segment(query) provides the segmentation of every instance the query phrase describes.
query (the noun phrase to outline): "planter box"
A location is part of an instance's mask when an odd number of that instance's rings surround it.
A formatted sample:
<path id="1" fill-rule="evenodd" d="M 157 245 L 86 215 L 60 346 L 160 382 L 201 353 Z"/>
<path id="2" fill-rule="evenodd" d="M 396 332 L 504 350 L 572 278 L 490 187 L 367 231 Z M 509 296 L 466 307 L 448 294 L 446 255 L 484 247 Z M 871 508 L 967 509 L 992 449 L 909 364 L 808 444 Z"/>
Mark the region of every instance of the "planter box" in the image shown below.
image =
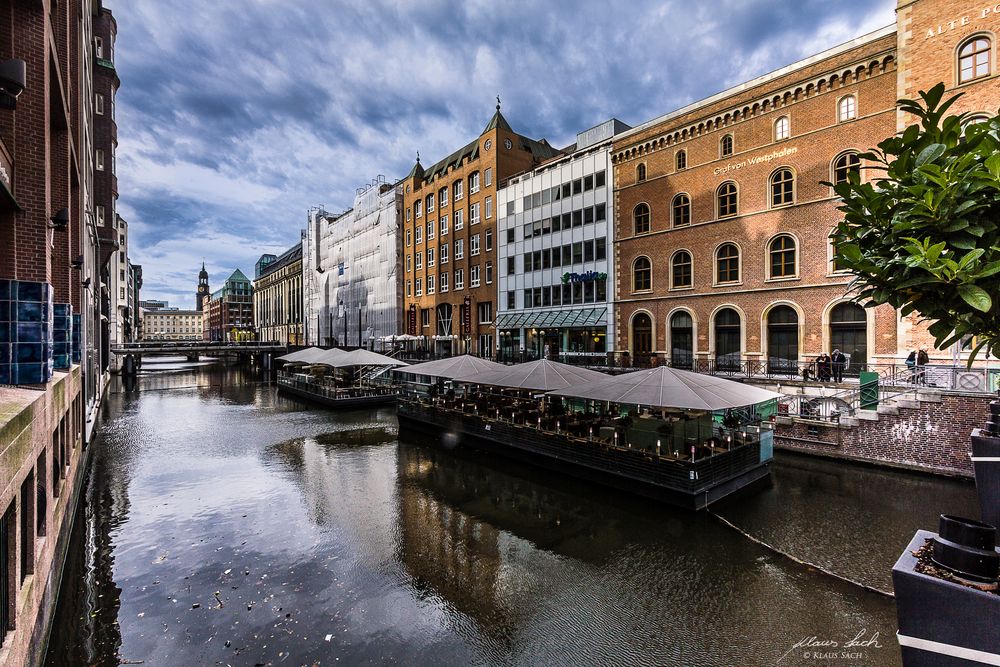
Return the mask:
<path id="1" fill-rule="evenodd" d="M 972 451 L 972 458 L 974 469 L 976 486 L 979 497 L 982 521 L 995 526 L 1000 526 L 1000 437 L 991 436 L 983 429 L 974 429 L 971 437 Z"/>
<path id="2" fill-rule="evenodd" d="M 906 667 L 980 667 L 984 665 L 1000 665 L 1000 595 L 975 589 L 914 571 L 918 560 L 912 553 L 924 546 L 926 540 L 936 537 L 934 532 L 919 530 L 915 535 L 894 566 L 892 572 L 897 608 L 898 629 L 897 637 L 901 647 L 903 662 Z"/>

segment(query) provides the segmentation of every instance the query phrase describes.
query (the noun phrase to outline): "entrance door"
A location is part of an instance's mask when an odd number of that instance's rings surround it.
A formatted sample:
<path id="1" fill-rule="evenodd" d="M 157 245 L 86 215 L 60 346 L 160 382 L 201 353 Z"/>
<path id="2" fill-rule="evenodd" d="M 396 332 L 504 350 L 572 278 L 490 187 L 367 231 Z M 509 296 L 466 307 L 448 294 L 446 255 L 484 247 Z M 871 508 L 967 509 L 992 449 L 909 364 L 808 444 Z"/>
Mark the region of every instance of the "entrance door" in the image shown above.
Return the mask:
<path id="1" fill-rule="evenodd" d="M 671 317 L 670 324 L 671 348 L 671 365 L 676 368 L 691 369 L 693 365 L 693 321 L 689 313 L 683 312 L 677 312 Z"/>
<path id="2" fill-rule="evenodd" d="M 738 371 L 740 368 L 742 351 L 741 346 L 741 331 L 740 316 L 734 309 L 726 308 L 717 313 L 715 319 L 715 337 L 716 369 L 726 371 Z"/>
<path id="3" fill-rule="evenodd" d="M 767 354 L 768 372 L 796 375 L 798 371 L 798 322 L 796 310 L 788 306 L 777 306 L 768 313 L 767 321 L 768 347 Z"/>
<path id="4" fill-rule="evenodd" d="M 647 363 L 652 352 L 652 322 L 650 316 L 644 313 L 640 313 L 635 315 L 632 321 L 632 353 L 635 364 L 643 364 Z"/>
<path id="5" fill-rule="evenodd" d="M 837 348 L 848 357 L 845 375 L 857 376 L 867 363 L 867 318 L 865 309 L 854 303 L 840 303 L 831 310 L 830 327 L 830 352 Z"/>

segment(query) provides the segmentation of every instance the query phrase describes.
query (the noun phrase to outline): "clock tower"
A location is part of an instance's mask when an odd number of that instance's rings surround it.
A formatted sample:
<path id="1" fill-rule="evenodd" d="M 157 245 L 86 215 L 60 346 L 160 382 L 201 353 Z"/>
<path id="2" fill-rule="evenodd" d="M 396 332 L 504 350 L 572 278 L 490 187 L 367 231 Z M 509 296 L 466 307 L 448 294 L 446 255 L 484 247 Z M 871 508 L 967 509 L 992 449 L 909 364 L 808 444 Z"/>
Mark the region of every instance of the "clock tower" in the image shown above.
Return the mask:
<path id="1" fill-rule="evenodd" d="M 198 284 L 196 295 L 196 309 L 201 312 L 203 308 L 203 297 L 210 294 L 209 282 L 208 281 L 209 277 L 204 262 L 199 273 Z"/>

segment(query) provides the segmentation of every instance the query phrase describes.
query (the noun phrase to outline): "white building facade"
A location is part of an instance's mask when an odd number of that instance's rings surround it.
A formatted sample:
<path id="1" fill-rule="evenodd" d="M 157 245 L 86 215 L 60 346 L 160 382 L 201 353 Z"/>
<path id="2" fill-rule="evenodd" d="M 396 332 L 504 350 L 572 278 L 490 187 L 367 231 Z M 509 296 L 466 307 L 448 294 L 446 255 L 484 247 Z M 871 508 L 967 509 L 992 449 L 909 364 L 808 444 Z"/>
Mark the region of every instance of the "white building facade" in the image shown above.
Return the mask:
<path id="1" fill-rule="evenodd" d="M 614 135 L 630 128 L 614 118 L 577 135 L 577 141 L 567 154 L 508 180 L 498 188 L 498 306 L 496 322 L 498 358 L 507 360 L 547 357 L 574 363 L 601 365 L 607 361 L 615 339 L 613 309 L 614 290 L 613 247 L 614 194 L 610 150 Z"/>
<path id="2" fill-rule="evenodd" d="M 403 331 L 402 246 L 401 230 L 402 192 L 400 185 L 387 184 L 381 176 L 368 185 L 358 189 L 352 208 L 338 216 L 319 209 L 309 211 L 308 225 L 303 240 L 303 284 L 305 345 L 378 348 Z"/>

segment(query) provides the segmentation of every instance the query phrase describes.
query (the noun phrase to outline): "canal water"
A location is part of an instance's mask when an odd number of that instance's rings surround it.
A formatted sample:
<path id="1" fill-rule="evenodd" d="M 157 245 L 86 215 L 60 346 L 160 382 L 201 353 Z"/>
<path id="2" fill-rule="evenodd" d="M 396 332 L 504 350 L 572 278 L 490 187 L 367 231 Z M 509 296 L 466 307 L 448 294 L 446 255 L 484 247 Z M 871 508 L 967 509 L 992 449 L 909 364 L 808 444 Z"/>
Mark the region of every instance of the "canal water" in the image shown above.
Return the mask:
<path id="1" fill-rule="evenodd" d="M 472 452 L 443 450 L 399 434 L 393 408 L 332 412 L 289 399 L 248 370 L 234 367 L 149 364 L 136 385 L 113 387 L 100 436 L 94 443 L 48 654 L 48 665 L 382 665 L 896 665 L 900 664 L 893 601 L 777 555 L 706 513 L 692 514 Z M 780 454 L 774 464 L 774 487 L 715 508 L 716 512 L 749 534 L 790 554 L 876 588 L 891 589 L 890 567 L 917 528 L 935 528 L 938 512 L 977 515 L 971 484 Z M 826 644 L 830 660 L 814 658 L 815 648 L 792 648 L 810 636 Z"/>

